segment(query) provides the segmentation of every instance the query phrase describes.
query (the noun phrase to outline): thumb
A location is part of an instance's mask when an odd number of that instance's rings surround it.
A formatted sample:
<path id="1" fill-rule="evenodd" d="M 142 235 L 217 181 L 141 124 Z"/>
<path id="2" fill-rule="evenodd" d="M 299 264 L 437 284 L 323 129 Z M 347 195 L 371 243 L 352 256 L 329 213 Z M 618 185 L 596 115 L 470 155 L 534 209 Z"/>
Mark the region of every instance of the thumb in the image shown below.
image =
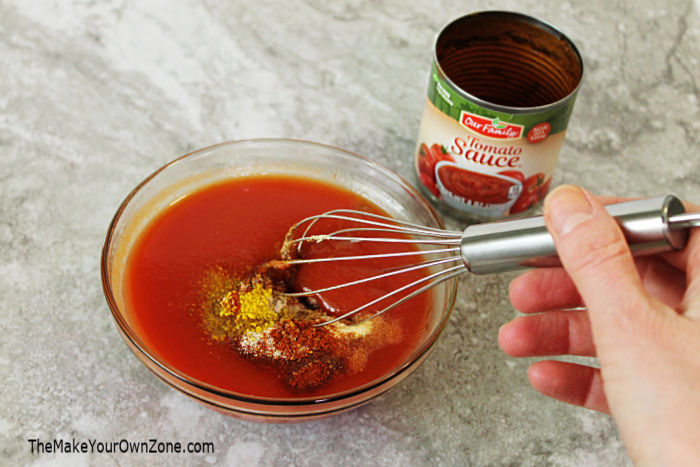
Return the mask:
<path id="1" fill-rule="evenodd" d="M 553 190 L 545 200 L 544 211 L 545 222 L 552 236 L 562 264 L 576 286 L 588 310 L 595 342 L 599 355 L 605 353 L 608 341 L 614 348 L 629 342 L 627 338 L 634 339 L 629 323 L 645 319 L 641 314 L 650 312 L 650 300 L 644 289 L 625 238 L 616 222 L 590 193 L 578 187 L 564 185 Z"/>

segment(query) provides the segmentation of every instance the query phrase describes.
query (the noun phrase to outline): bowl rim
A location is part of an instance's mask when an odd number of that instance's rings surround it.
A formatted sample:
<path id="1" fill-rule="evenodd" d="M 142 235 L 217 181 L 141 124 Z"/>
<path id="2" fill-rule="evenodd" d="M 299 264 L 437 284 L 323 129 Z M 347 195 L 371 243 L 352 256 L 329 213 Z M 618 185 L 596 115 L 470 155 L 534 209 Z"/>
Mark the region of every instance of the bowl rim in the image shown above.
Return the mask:
<path id="1" fill-rule="evenodd" d="M 255 396 L 224 389 L 197 379 L 160 360 L 149 348 L 130 325 L 126 321 L 116 302 L 109 276 L 108 260 L 111 246 L 116 233 L 116 226 L 132 200 L 144 187 L 160 174 L 189 157 L 221 148 L 240 145 L 278 144 L 306 145 L 336 152 L 358 159 L 394 180 L 406 191 L 419 202 L 439 228 L 445 228 L 437 211 L 416 188 L 399 175 L 374 160 L 351 151 L 334 146 L 302 139 L 284 138 L 252 138 L 226 141 L 197 149 L 176 158 L 158 168 L 139 183 L 131 190 L 120 204 L 109 225 L 102 248 L 100 269 L 103 291 L 109 308 L 123 338 L 128 340 L 128 347 L 139 357 L 144 356 L 171 377 L 208 394 L 240 402 L 265 406 L 317 406 L 352 399 L 381 386 L 401 375 L 430 352 L 441 334 L 452 312 L 456 300 L 458 280 L 453 276 L 444 282 L 451 286 L 449 295 L 445 303 L 445 309 L 431 334 L 406 359 L 403 363 L 385 374 L 361 386 L 343 391 L 321 396 L 282 398 Z M 177 385 L 146 365 L 151 371 L 168 384 L 200 401 L 216 405 L 227 410 L 245 413 L 284 418 L 296 418 L 299 414 L 261 413 L 251 408 L 236 407 L 232 408 L 219 402 L 206 399 L 202 394 L 191 392 L 188 388 Z M 363 402 L 352 401 L 349 407 L 357 406 Z M 387 388 L 368 400 L 380 395 L 391 388 Z M 331 413 L 341 409 L 328 407 Z"/>

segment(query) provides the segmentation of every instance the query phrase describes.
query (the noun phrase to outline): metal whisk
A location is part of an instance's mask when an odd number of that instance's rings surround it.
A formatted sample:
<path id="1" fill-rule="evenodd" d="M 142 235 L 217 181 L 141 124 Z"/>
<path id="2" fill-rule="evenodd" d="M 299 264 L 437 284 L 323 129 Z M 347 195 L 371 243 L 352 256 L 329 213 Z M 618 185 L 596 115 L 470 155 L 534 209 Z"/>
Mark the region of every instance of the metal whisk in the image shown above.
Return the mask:
<path id="1" fill-rule="evenodd" d="M 419 263 L 367 277 L 315 290 L 288 293 L 289 296 L 310 296 L 342 288 L 360 285 L 383 278 L 397 276 L 413 271 L 427 269 L 429 274 L 401 286 L 337 317 L 316 325 L 322 326 L 347 318 L 382 302 L 392 301 L 364 319 L 369 319 L 382 314 L 433 287 L 466 271 L 478 274 L 497 273 L 531 267 L 548 267 L 560 265 L 553 241 L 547 230 L 542 216 L 470 225 L 462 233 L 427 227 L 366 212 L 340 209 L 309 217 L 292 226 L 287 237 L 286 249 L 295 248 L 296 254 L 301 256 L 304 243 L 333 241 L 366 242 L 387 242 L 395 244 L 422 245 L 422 249 L 411 248 L 404 251 L 365 255 L 316 258 L 294 258 L 285 260 L 286 264 L 301 264 L 413 256 L 424 258 Z M 687 213 L 678 197 L 670 196 L 626 202 L 605 206 L 609 213 L 617 219 L 634 255 L 654 254 L 684 248 L 687 242 L 689 228 L 700 226 L 700 213 Z M 311 233 L 313 228 L 320 220 L 348 221 L 352 226 L 321 234 Z M 401 293 L 414 288 L 405 295 Z"/>

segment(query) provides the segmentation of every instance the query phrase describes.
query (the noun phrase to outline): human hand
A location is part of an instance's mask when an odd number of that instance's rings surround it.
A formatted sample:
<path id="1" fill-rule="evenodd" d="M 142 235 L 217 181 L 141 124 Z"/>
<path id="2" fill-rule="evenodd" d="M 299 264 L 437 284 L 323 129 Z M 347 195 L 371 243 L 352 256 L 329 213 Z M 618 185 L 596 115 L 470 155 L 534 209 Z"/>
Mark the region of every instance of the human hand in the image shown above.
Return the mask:
<path id="1" fill-rule="evenodd" d="M 566 362 L 547 360 L 534 363 L 527 371 L 531 384 L 543 394 L 568 403 L 612 414 L 631 458 L 637 463 L 659 465 L 698 465 L 700 461 L 700 229 L 692 230 L 687 247 L 683 251 L 633 259 L 619 227 L 595 197 L 578 187 L 562 186 L 552 191 L 545 201 L 544 214 L 547 227 L 553 237 L 563 268 L 531 270 L 515 279 L 510 286 L 510 299 L 515 308 L 525 314 L 504 325 L 499 332 L 499 343 L 505 352 L 516 357 L 567 355 L 598 356 L 600 369 Z M 583 306 L 586 310 L 561 310 Z"/>

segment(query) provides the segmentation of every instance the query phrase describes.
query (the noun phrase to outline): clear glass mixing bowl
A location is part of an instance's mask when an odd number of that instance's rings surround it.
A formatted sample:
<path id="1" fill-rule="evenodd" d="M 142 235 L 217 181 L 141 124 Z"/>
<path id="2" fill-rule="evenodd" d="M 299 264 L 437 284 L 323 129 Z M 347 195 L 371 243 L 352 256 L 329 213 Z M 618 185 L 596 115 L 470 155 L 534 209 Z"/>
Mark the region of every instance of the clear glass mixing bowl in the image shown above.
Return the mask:
<path id="1" fill-rule="evenodd" d="M 448 320 L 455 299 L 457 280 L 452 279 L 436 286 L 432 291 L 433 307 L 429 329 L 408 358 L 392 370 L 374 381 L 348 391 L 311 398 L 274 398 L 256 397 L 223 389 L 195 379 L 160 359 L 136 330 L 125 300 L 123 284 L 130 251 L 142 231 L 160 211 L 179 198 L 213 183 L 236 177 L 267 174 L 284 174 L 321 180 L 353 191 L 370 200 L 394 217 L 433 227 L 443 227 L 435 211 L 414 188 L 394 173 L 366 158 L 337 148 L 305 141 L 282 139 L 260 139 L 229 142 L 202 149 L 181 157 L 157 170 L 129 193 L 117 211 L 109 227 L 102 254 L 101 274 L 105 296 L 121 336 L 140 361 L 165 382 L 203 404 L 225 414 L 249 420 L 269 422 L 298 421 L 322 417 L 345 411 L 368 402 L 392 388 L 414 371 L 426 358 Z"/>

